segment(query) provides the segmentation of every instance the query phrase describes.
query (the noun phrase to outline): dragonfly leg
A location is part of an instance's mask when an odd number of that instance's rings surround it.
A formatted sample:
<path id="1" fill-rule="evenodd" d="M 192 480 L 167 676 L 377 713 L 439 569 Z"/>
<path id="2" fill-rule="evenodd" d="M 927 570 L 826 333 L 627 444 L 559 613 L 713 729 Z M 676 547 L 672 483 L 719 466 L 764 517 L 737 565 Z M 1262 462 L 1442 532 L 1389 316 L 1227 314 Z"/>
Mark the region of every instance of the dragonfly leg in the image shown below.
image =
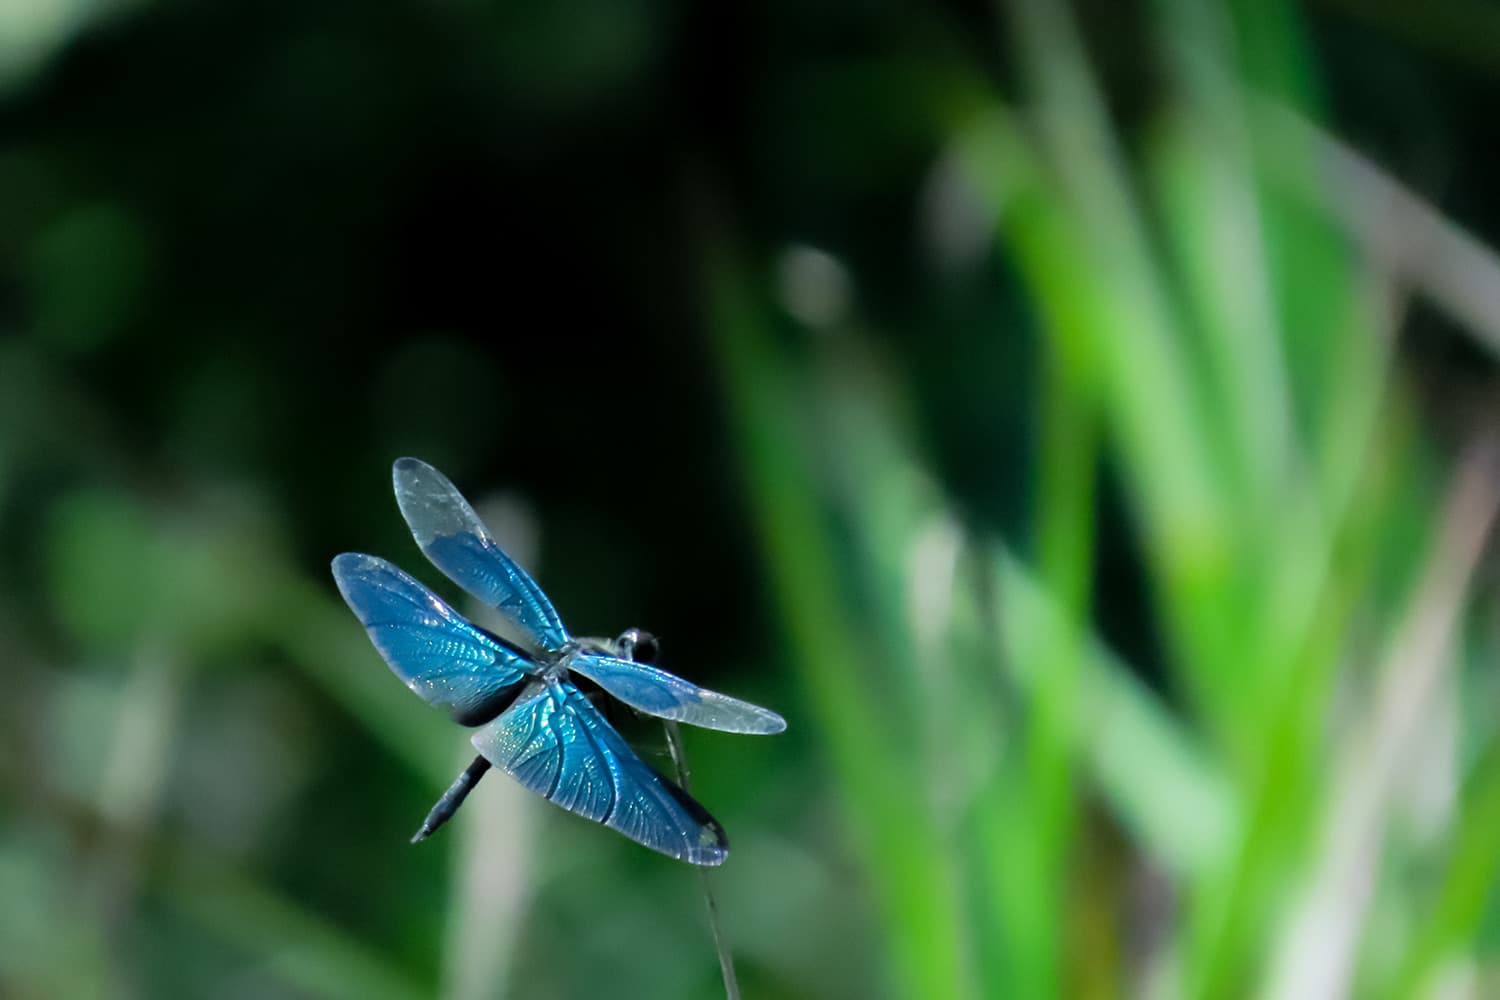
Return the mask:
<path id="1" fill-rule="evenodd" d="M 450 819 L 483 775 L 492 765 L 483 755 L 477 757 L 454 781 L 428 813 L 420 828 L 411 839 L 411 843 L 417 843 L 432 835 L 435 831 Z"/>

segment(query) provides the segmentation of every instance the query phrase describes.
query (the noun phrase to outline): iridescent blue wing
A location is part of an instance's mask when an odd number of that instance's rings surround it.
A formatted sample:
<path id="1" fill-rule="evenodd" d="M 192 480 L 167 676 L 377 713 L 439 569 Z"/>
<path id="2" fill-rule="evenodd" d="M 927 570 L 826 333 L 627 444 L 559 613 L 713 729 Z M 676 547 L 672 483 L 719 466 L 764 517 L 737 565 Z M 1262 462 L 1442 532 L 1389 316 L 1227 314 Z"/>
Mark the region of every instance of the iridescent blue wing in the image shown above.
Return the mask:
<path id="1" fill-rule="evenodd" d="M 527 642 L 538 650 L 560 650 L 569 637 L 555 609 L 535 581 L 499 548 L 467 501 L 444 475 L 426 463 L 414 458 L 400 458 L 393 465 L 393 484 L 398 505 L 417 543 L 429 560 L 454 582 L 482 602 L 500 611 L 521 630 Z"/>
<path id="2" fill-rule="evenodd" d="M 533 683 L 503 715 L 475 733 L 471 741 L 486 759 L 559 806 L 607 826 L 656 851 L 696 865 L 718 865 L 727 857 L 727 838 L 721 825 L 685 792 L 643 762 L 572 683 Z"/>
<path id="3" fill-rule="evenodd" d="M 692 684 L 684 679 L 648 665 L 607 656 L 579 653 L 567 661 L 568 669 L 590 678 L 611 695 L 641 712 L 705 728 L 740 734 L 775 734 L 786 730 L 785 720 L 775 712 Z"/>
<path id="4" fill-rule="evenodd" d="M 488 721 L 516 695 L 521 684 L 538 668 L 528 659 L 473 626 L 421 583 L 381 558 L 358 553 L 342 553 L 332 561 L 332 572 L 343 596 L 390 667 L 409 688 L 431 704 L 449 708 L 461 724 L 476 725 Z"/>

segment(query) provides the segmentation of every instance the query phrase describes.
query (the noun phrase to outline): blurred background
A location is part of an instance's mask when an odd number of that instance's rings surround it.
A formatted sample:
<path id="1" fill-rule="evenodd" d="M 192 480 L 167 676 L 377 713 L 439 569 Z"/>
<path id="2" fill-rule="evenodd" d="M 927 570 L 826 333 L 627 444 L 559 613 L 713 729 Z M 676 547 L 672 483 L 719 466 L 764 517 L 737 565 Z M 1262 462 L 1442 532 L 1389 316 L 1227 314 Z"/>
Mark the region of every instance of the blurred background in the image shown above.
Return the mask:
<path id="1" fill-rule="evenodd" d="M 652 629 L 667 670 L 782 711 L 791 728 L 773 739 L 686 731 L 694 792 L 727 826 L 734 851 L 711 879 L 746 997 L 1456 997 L 1500 995 L 1500 576 L 1487 549 L 1500 489 L 1498 428 L 1500 8 L 1482 0 L 939 4 L 357 3 L 11 0 L 0 4 L 0 994 L 9 997 L 709 997 L 723 994 L 698 874 L 492 777 L 432 842 L 406 840 L 471 753 L 464 733 L 393 679 L 332 586 L 327 561 L 343 549 L 388 557 L 458 601 L 410 540 L 390 493 L 390 461 L 417 454 L 453 477 L 581 635 Z M 629 732 L 647 759 L 666 768 L 662 732 L 644 723 Z"/>

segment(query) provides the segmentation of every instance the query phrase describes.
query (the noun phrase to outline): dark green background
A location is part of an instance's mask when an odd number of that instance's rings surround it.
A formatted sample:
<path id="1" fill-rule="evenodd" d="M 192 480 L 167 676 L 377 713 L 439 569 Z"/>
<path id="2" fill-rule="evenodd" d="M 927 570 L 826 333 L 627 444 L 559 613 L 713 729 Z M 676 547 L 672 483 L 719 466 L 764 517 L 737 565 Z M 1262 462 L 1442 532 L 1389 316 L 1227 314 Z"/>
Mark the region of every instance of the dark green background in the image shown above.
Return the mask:
<path id="1" fill-rule="evenodd" d="M 885 419 L 924 496 L 971 537 L 1046 560 L 1038 470 L 1049 456 L 1038 281 L 980 221 L 976 242 L 937 236 L 955 134 L 984 99 L 1028 107 L 1027 38 L 1001 6 L 874 3 L 129 3 L 62 15 L 37 0 L 13 6 L 0 101 L 0 656 L 6 681 L 0 724 L 0 993 L 10 996 L 710 996 L 719 988 L 695 873 L 542 805 L 509 865 L 525 887 L 510 916 L 477 933 L 500 953 L 491 990 L 465 993 L 453 973 L 466 828 L 413 848 L 404 841 L 464 757 L 464 734 L 399 690 L 336 597 L 326 562 L 344 549 L 380 553 L 437 586 L 401 523 L 389 490 L 390 460 L 407 453 L 432 461 L 476 501 L 501 495 L 522 526 L 539 579 L 575 632 L 608 635 L 635 624 L 661 635 L 668 670 L 778 708 L 791 727 L 773 740 L 690 733 L 696 792 L 727 826 L 736 851 L 715 883 L 748 997 L 904 996 L 924 981 L 886 938 L 893 916 L 858 828 L 877 821 L 844 803 L 849 771 L 829 760 L 827 695 L 777 573 L 797 574 L 766 521 L 778 461 L 807 471 L 801 486 L 847 613 L 821 623 L 843 643 L 879 645 L 902 595 L 841 504 L 865 502 L 878 523 L 888 497 L 841 466 L 850 444 L 824 425 Z M 1500 47 L 1492 5 L 1448 0 L 1414 7 L 1348 0 L 1290 9 L 1286 54 L 1310 112 L 1484 242 L 1500 242 L 1495 166 Z M 1106 448 L 1093 457 L 1091 619 L 1174 712 L 1183 704 L 1128 499 L 1131 462 Z M 1398 340 L 1394 373 L 1420 454 L 1408 458 L 1415 483 L 1432 483 L 1494 390 L 1492 362 L 1461 328 L 1419 301 Z M 1133 864 L 1129 840 L 1082 779 L 1062 944 L 1062 995 L 1103 995 L 1131 979 L 1123 888 L 1097 870 Z M 1157 113 L 1175 87 L 1159 53 L 1175 5 L 1082 3 L 1075 10 L 1102 95 L 1128 154 L 1149 148 Z M 805 245 L 837 258 L 852 304 L 819 330 L 785 306 L 785 272 Z M 929 779 L 888 662 L 862 681 L 891 704 L 876 739 Z M 723 339 L 739 302 L 756 323 L 757 355 Z M 927 808 L 894 770 L 884 790 L 898 811 Z M 1114 913 L 1096 952 L 1087 929 L 1093 911 Z M 1095 276 L 1082 262 L 1059 286 L 1085 289 Z M 984 954 L 993 931 L 979 924 L 970 947 Z M 756 437 L 769 412 L 784 437 Z"/>

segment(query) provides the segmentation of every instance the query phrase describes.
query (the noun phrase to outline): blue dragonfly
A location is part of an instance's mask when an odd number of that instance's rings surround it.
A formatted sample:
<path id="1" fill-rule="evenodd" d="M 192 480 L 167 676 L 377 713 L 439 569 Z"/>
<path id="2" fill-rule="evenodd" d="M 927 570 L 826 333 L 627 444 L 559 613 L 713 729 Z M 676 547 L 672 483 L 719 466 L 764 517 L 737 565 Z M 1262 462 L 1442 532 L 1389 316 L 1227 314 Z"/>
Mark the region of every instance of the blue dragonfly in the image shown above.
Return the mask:
<path id="1" fill-rule="evenodd" d="M 332 573 L 344 598 L 393 672 L 426 702 L 448 709 L 457 723 L 477 728 L 470 741 L 480 754 L 441 797 L 411 841 L 422 841 L 450 818 L 483 774 L 493 765 L 561 807 L 605 825 L 647 847 L 694 865 L 718 865 L 727 857 L 728 842 L 722 826 L 686 792 L 640 759 L 569 675 L 580 674 L 632 709 L 660 718 L 733 733 L 772 734 L 785 730 L 785 719 L 768 709 L 702 688 L 650 665 L 656 643 L 649 634 L 633 628 L 612 641 L 572 637 L 538 584 L 497 545 L 468 502 L 442 473 L 416 458 L 400 458 L 392 466 L 397 503 L 420 549 L 439 570 L 479 601 L 500 611 L 517 636 L 514 642 L 471 623 L 420 582 L 387 561 L 371 555 L 344 552 L 332 560 Z"/>

